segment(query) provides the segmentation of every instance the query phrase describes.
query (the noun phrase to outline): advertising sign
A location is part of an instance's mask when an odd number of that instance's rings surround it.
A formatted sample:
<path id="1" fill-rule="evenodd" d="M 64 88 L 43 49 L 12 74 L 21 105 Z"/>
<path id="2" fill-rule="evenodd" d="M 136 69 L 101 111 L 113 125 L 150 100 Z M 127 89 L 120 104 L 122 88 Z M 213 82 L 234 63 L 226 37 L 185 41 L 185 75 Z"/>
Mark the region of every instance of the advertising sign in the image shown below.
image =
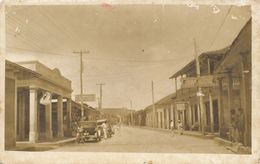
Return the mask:
<path id="1" fill-rule="evenodd" d="M 182 102 L 178 102 L 177 104 L 176 102 L 176 108 L 177 110 L 181 110 L 181 111 L 186 109 L 185 106 L 186 103 Z"/>
<path id="2" fill-rule="evenodd" d="M 217 84 L 212 75 L 204 75 L 206 76 L 197 77 L 199 78 L 195 77 L 186 77 L 181 79 L 181 88 L 186 88 L 203 87 L 212 87 L 217 86 Z"/>
<path id="3" fill-rule="evenodd" d="M 83 94 L 82 97 L 83 102 L 91 102 L 96 101 L 96 97 L 95 94 Z M 81 102 L 81 95 L 75 95 L 75 101 L 77 102 Z"/>

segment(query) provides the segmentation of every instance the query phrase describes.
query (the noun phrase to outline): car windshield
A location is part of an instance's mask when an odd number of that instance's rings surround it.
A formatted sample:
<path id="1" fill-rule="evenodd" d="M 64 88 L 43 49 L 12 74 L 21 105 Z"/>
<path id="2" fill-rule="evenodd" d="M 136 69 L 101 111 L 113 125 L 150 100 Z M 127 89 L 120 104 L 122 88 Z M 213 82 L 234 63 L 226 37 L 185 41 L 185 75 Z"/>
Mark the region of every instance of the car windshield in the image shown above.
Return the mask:
<path id="1" fill-rule="evenodd" d="M 95 122 L 80 122 L 80 125 L 84 127 L 94 127 L 98 124 Z"/>
<path id="2" fill-rule="evenodd" d="M 107 122 L 107 120 L 105 119 L 101 120 L 97 120 L 97 124 L 99 125 L 103 125 L 102 124 Z"/>

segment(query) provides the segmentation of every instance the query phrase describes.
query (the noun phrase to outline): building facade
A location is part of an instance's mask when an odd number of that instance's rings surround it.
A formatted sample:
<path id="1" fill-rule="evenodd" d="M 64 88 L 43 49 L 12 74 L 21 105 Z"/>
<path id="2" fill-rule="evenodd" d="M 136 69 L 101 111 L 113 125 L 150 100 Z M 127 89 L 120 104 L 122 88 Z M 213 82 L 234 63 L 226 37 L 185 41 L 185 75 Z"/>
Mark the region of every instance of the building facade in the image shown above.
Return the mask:
<path id="1" fill-rule="evenodd" d="M 156 112 L 154 114 L 152 105 L 148 106 L 144 110 L 146 116 L 145 121 L 146 126 L 165 129 L 169 129 L 169 124 L 172 119 L 174 122 L 174 127 L 177 128 L 177 122 L 180 120 L 185 130 L 192 130 L 201 132 L 204 134 L 211 134 L 232 141 L 236 138 L 235 141 L 241 143 L 246 146 L 251 146 L 251 92 L 252 75 L 251 54 L 251 18 L 245 25 L 230 46 L 219 50 L 202 53 L 196 58 L 169 78 L 174 79 L 176 91 L 172 94 L 165 97 L 155 103 Z M 234 119 L 236 123 L 237 134 L 234 134 Z M 236 116 L 231 116 L 233 112 Z"/>
<path id="2" fill-rule="evenodd" d="M 29 141 L 31 144 L 45 140 L 49 140 L 55 137 L 60 138 L 70 135 L 71 105 L 71 95 L 72 91 L 71 86 L 71 81 L 62 76 L 58 69 L 51 69 L 37 61 L 24 62 L 15 64 L 6 60 L 6 97 L 11 97 L 6 99 L 6 129 L 5 127 L 6 135 L 6 147 L 15 146 L 15 141 Z M 12 144 L 9 144 L 9 140 L 12 140 Z"/>
<path id="3" fill-rule="evenodd" d="M 251 37 L 252 23 L 250 19 L 233 42 L 231 46 L 230 50 L 222 61 L 217 67 L 214 74 L 222 74 L 223 76 L 217 78 L 219 85 L 219 90 L 220 122 L 220 136 L 232 139 L 232 133 L 229 129 L 229 135 L 225 137 L 225 129 L 227 129 L 232 122 L 232 112 L 235 117 L 234 119 L 237 123 L 236 127 L 238 130 L 238 134 L 235 134 L 235 141 L 241 143 L 246 146 L 251 146 L 251 129 L 252 125 L 251 121 L 252 105 L 251 103 L 252 99 L 252 92 L 251 88 L 252 84 L 252 62 L 251 41 Z"/>

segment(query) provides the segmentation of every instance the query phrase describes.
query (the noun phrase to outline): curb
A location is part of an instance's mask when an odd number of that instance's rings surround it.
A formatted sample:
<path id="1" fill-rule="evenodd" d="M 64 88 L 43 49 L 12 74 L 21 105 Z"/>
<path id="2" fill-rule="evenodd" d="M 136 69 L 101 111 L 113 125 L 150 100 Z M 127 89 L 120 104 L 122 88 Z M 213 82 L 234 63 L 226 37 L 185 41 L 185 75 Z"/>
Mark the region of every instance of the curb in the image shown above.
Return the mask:
<path id="1" fill-rule="evenodd" d="M 35 145 L 39 146 L 37 145 L 42 146 L 60 146 L 70 143 L 75 142 L 76 138 L 72 138 L 64 140 L 63 140 L 51 143 L 52 142 L 43 143 L 39 143 Z"/>
<path id="2" fill-rule="evenodd" d="M 249 147 L 245 147 L 245 146 L 233 143 L 230 141 L 223 139 L 219 137 L 214 137 L 214 140 L 225 147 L 229 150 L 237 154 L 251 154 L 251 148 Z"/>
<path id="3" fill-rule="evenodd" d="M 70 143 L 75 142 L 76 138 L 69 138 L 69 139 L 53 142 L 46 142 L 33 144 L 31 143 L 17 144 L 17 146 L 11 149 L 8 150 L 13 151 L 46 151 L 54 148 L 60 146 Z"/>
<path id="4" fill-rule="evenodd" d="M 221 138 L 219 137 L 214 137 L 214 140 L 220 144 L 226 146 L 227 147 L 231 147 L 232 146 L 232 142 Z"/>

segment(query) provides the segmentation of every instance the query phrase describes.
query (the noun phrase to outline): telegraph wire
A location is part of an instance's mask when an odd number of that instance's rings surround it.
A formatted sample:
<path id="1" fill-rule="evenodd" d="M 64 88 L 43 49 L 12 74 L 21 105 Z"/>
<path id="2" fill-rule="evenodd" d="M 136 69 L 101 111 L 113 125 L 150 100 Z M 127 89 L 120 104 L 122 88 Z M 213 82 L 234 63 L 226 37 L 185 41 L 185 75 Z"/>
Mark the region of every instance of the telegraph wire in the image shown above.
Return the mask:
<path id="1" fill-rule="evenodd" d="M 210 49 L 211 49 L 215 42 L 218 37 L 218 35 L 220 31 L 222 28 L 222 27 L 226 21 L 226 20 L 228 17 L 229 13 L 230 13 L 233 6 L 231 5 L 228 10 L 225 16 L 218 29 L 217 30 L 216 34 L 209 48 Z"/>

